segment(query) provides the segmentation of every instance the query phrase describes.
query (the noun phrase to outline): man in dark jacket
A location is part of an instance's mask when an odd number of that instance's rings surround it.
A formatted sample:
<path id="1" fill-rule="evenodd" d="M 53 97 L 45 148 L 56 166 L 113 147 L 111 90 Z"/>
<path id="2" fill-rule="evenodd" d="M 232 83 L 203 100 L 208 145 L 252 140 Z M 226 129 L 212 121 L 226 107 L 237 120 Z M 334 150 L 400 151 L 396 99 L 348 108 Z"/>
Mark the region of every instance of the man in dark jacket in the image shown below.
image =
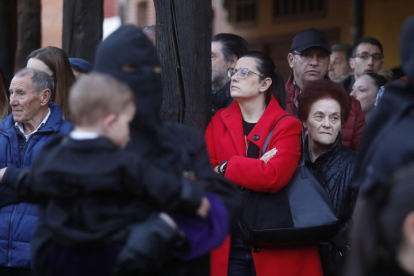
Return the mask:
<path id="1" fill-rule="evenodd" d="M 247 53 L 247 42 L 240 36 L 233 34 L 221 33 L 223 34 L 218 34 L 212 37 L 212 50 L 211 54 L 212 62 L 212 87 L 213 93 L 212 102 L 213 100 L 212 110 L 213 116 L 219 109 L 227 107 L 235 100 L 230 95 L 230 79 L 227 73 L 228 68 L 234 67 L 238 59 L 242 56 Z"/>
<path id="2" fill-rule="evenodd" d="M 352 56 L 349 60 L 350 66 L 354 70 L 354 74 L 353 74 L 347 78 L 341 83 L 347 91 L 348 93 L 352 92 L 354 83 L 360 76 L 366 73 L 376 73 L 382 68 L 383 60 L 383 50 L 382 45 L 377 39 L 370 37 L 364 37 L 359 40 L 353 45 L 352 52 Z"/>
<path id="3" fill-rule="evenodd" d="M 6 178 L 13 179 L 17 176 L 19 169 L 29 167 L 39 150 L 55 135 L 59 133 L 67 133 L 73 128 L 70 123 L 62 119 L 62 112 L 58 105 L 49 101 L 54 90 L 53 80 L 49 75 L 42 71 L 34 69 L 24 69 L 17 72 L 10 85 L 10 103 L 13 113 L 0 122 L 0 174 Z M 30 242 L 37 219 L 38 211 L 36 206 L 23 202 L 14 189 L 0 185 L 0 220 L 4 223 L 0 223 L 0 275 L 31 275 L 30 254 Z"/>
<path id="4" fill-rule="evenodd" d="M 309 81 L 327 78 L 330 52 L 328 36 L 323 32 L 314 28 L 300 31 L 293 39 L 290 52 L 287 57 L 288 62 L 293 72 L 290 76 L 286 84 L 286 111 L 291 113 L 297 115 L 297 99 L 302 90 Z M 356 99 L 352 98 L 352 104 L 350 116 L 345 124 L 342 125 L 341 132 L 343 136 L 342 143 L 350 148 L 354 150 L 358 149 L 360 139 L 365 123 L 365 119 L 360 104 Z"/>

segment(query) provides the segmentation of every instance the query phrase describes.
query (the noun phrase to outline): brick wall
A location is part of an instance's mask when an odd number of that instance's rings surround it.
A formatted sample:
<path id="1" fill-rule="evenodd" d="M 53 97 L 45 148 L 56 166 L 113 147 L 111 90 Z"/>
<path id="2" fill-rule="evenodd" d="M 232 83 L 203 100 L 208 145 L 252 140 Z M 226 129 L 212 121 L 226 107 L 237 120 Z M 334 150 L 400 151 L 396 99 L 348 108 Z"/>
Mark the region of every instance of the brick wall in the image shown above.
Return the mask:
<path id="1" fill-rule="evenodd" d="M 156 15 L 153 0 L 129 0 L 127 10 L 126 22 L 130 24 L 134 24 L 140 27 L 156 24 Z"/>

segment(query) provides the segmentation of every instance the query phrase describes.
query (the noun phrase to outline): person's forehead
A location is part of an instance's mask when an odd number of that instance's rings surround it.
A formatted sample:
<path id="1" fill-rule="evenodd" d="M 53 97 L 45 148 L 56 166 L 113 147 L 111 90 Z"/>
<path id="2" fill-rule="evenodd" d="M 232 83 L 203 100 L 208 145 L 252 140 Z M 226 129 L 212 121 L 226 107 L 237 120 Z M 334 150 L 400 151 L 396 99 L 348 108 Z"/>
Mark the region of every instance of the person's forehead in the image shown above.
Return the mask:
<path id="1" fill-rule="evenodd" d="M 21 77 L 23 76 L 16 76 L 11 80 L 10 85 L 14 84 L 20 84 L 31 85 L 32 80 L 31 79 L 33 75 L 34 74 L 28 74 L 28 75 Z"/>
<path id="2" fill-rule="evenodd" d="M 222 53 L 222 43 L 218 42 L 214 41 L 216 42 L 212 42 L 211 47 L 211 51 L 216 54 Z"/>
<path id="3" fill-rule="evenodd" d="M 345 58 L 346 54 L 344 50 L 339 50 L 341 51 L 333 51 L 331 55 L 331 57 L 338 58 Z"/>
<path id="4" fill-rule="evenodd" d="M 241 68 L 247 68 L 251 70 L 254 69 L 256 69 L 256 62 L 254 58 L 248 57 L 242 57 L 237 61 L 237 65 L 236 65 L 238 69 Z"/>
<path id="5" fill-rule="evenodd" d="M 327 109 L 340 109 L 340 105 L 337 101 L 337 100 L 330 98 L 323 98 L 316 101 L 312 104 L 311 109 L 315 111 Z"/>
<path id="6" fill-rule="evenodd" d="M 370 76 L 366 75 L 363 75 L 361 76 L 354 82 L 359 85 L 367 86 L 371 84 L 373 84 L 372 78 Z"/>
<path id="7" fill-rule="evenodd" d="M 375 45 L 368 43 L 363 43 L 359 45 L 358 45 L 357 49 L 357 53 L 367 52 L 370 53 L 381 53 L 381 52 L 380 48 L 376 45 Z"/>
<path id="8" fill-rule="evenodd" d="M 28 74 L 28 75 L 22 77 L 20 76 L 15 76 L 12 80 L 10 84 L 10 87 L 21 87 L 27 89 L 27 88 L 31 88 L 31 80 L 32 74 Z"/>

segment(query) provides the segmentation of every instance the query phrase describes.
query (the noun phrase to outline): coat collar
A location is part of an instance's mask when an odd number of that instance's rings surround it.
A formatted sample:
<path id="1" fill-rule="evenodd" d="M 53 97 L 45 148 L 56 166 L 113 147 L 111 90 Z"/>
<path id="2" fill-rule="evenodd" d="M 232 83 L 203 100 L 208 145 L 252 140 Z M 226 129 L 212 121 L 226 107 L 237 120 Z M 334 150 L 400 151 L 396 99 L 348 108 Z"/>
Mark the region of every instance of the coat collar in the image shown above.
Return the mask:
<path id="1" fill-rule="evenodd" d="M 306 162 L 312 164 L 317 164 L 324 163 L 330 158 L 334 157 L 339 151 L 342 146 L 342 136 L 341 132 L 338 132 L 338 134 L 333 144 L 329 146 L 327 150 L 322 153 L 314 162 L 311 161 L 309 149 L 308 144 L 308 134 L 306 137 L 304 143 L 304 152 L 305 156 L 304 157 Z"/>
<path id="2" fill-rule="evenodd" d="M 40 129 L 38 130 L 39 134 L 41 132 L 58 132 L 62 121 L 62 112 L 60 108 L 56 103 L 50 102 L 48 106 L 51 112 L 51 114 L 45 125 Z M 15 133 L 15 122 L 13 118 L 13 114 L 10 114 L 9 116 L 3 119 L 0 123 L 0 130 L 1 130 L 10 134 L 11 133 Z"/>
<path id="3" fill-rule="evenodd" d="M 256 145 L 261 149 L 270 131 L 279 118 L 288 113 L 282 109 L 276 99 L 271 94 L 271 99 L 266 109 L 253 129 L 247 137 L 248 140 Z M 245 142 L 243 138 L 244 136 L 243 132 L 242 117 L 241 111 L 237 101 L 236 100 L 233 104 L 226 109 L 220 114 L 223 121 L 230 134 L 232 140 L 236 148 L 238 156 L 245 156 Z"/>

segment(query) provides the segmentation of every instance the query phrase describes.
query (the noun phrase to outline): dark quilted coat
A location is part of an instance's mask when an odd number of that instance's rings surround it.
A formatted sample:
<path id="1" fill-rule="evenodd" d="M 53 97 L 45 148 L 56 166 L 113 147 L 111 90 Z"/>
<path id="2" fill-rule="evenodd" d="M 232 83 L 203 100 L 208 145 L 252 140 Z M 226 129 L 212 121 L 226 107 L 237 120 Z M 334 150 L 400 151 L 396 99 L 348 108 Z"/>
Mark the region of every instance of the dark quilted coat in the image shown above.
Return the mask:
<path id="1" fill-rule="evenodd" d="M 360 141 L 365 124 L 365 118 L 360 105 L 359 101 L 352 97 L 352 104 L 350 114 L 347 122 L 342 125 L 342 129 L 341 131 L 343 136 L 342 143 L 346 146 L 356 151 L 358 149 Z M 290 75 L 285 87 L 286 87 L 286 111 L 295 115 L 299 112 L 296 104 L 297 98 L 300 92 L 300 88 L 296 86 L 293 82 L 293 75 Z"/>
<path id="2" fill-rule="evenodd" d="M 346 242 L 348 223 L 350 217 L 356 200 L 357 194 L 351 185 L 351 180 L 355 168 L 354 163 L 355 153 L 350 149 L 341 143 L 342 136 L 340 131 L 333 145 L 326 151 L 321 154 L 314 162 L 311 161 L 308 149 L 307 137 L 305 143 L 305 164 L 326 189 L 331 200 L 337 216 L 341 222 L 339 233 Z M 324 270 L 324 275 L 337 275 L 337 272 L 343 264 L 343 260 L 338 251 L 332 243 L 328 242 L 320 242 L 319 248 L 322 266 Z"/>

